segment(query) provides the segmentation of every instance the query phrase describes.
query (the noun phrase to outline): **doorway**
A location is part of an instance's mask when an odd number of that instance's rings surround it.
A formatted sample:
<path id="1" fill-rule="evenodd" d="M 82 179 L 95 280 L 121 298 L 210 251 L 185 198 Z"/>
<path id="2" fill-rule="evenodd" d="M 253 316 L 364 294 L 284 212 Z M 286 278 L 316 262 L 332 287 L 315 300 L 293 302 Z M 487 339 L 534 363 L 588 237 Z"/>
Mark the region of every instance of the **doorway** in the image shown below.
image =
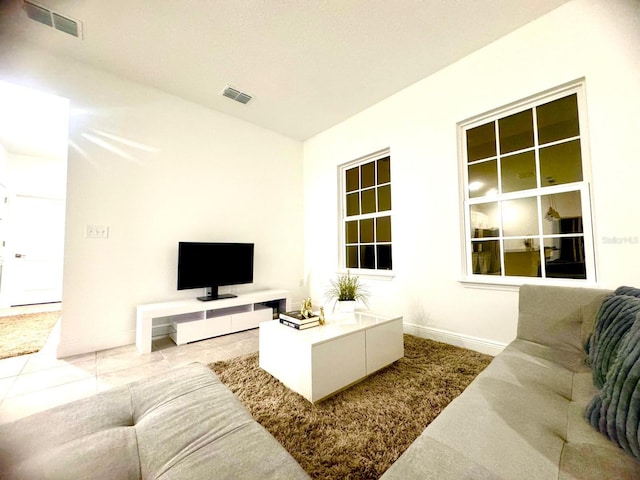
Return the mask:
<path id="1" fill-rule="evenodd" d="M 66 190 L 69 101 L 61 97 L 0 81 L 0 308 L 62 302 L 62 276 Z"/>

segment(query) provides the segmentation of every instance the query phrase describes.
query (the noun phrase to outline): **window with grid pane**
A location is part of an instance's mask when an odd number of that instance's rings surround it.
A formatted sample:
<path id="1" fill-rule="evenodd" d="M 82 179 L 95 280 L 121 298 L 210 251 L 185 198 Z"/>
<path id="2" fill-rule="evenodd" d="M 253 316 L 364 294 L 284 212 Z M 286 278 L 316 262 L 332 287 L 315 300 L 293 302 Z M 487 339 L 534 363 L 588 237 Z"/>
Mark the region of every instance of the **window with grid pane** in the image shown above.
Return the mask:
<path id="1" fill-rule="evenodd" d="M 383 154 L 341 167 L 343 204 L 342 213 L 343 237 L 343 267 L 351 269 L 378 270 L 392 270 L 391 203 L 391 172 L 389 151 Z"/>
<path id="2" fill-rule="evenodd" d="M 465 195 L 466 275 L 478 278 L 514 277 L 595 280 L 595 264 L 592 238 L 589 191 L 585 176 L 583 147 L 586 133 L 580 121 L 580 86 L 550 95 L 513 110 L 462 125 Z"/>

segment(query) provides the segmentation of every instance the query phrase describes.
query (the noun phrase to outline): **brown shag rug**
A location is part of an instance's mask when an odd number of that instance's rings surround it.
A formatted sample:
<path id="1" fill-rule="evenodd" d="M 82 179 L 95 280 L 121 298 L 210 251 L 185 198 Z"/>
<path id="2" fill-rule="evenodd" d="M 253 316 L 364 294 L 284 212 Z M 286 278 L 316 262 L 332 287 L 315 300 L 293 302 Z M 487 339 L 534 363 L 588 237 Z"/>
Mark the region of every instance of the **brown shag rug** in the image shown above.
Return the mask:
<path id="1" fill-rule="evenodd" d="M 52 311 L 50 312 L 34 313 L 0 317 L 0 359 L 18 356 L 27 354 L 37 352 L 44 346 L 53 328 L 60 316 L 61 311 Z"/>
<path id="2" fill-rule="evenodd" d="M 450 401 L 460 394 L 466 387 L 491 361 L 493 357 L 473 351 L 405 334 L 405 357 L 351 387 L 314 405 L 259 368 L 257 353 L 209 365 L 223 382 L 235 393 L 257 421 L 265 427 L 290 453 L 313 479 L 378 479 Z"/>

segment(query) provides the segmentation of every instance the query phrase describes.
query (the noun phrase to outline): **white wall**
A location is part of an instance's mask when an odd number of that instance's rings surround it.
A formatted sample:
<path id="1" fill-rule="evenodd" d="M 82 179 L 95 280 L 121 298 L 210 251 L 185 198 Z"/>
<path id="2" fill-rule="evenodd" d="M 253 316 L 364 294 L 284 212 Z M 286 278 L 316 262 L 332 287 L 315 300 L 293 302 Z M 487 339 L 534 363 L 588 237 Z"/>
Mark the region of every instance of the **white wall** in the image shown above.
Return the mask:
<path id="1" fill-rule="evenodd" d="M 302 283 L 303 264 L 302 199 L 302 143 L 155 90 L 27 47 L 13 45 L 1 54 L 0 79 L 44 90 L 70 99 L 71 108 L 62 328 L 58 355 L 63 356 L 134 343 L 136 305 L 199 295 L 201 291 L 176 291 L 177 244 L 179 240 L 256 242 L 254 285 L 234 287 L 236 292 L 263 287 L 287 288 L 300 299 L 307 290 Z M 107 225 L 111 236 L 107 240 L 84 239 L 85 224 Z"/>
<path id="2" fill-rule="evenodd" d="M 637 186 L 640 181 L 640 164 L 637 160 L 637 137 L 640 125 L 640 4 L 633 0 L 575 0 L 304 143 L 305 171 L 305 267 L 314 300 L 321 300 L 327 283 L 338 268 L 338 214 L 337 165 L 390 146 L 392 158 L 393 246 L 395 276 L 392 280 L 366 279 L 373 293 L 372 307 L 402 313 L 406 323 L 416 325 L 415 331 L 490 351 L 515 338 L 517 315 L 517 288 L 471 288 L 460 283 L 462 254 L 456 123 L 582 77 L 586 82 L 593 181 L 592 185 L 599 286 L 613 288 L 621 284 L 640 284 L 640 242 L 614 243 L 604 237 L 640 237 L 637 209 Z"/>

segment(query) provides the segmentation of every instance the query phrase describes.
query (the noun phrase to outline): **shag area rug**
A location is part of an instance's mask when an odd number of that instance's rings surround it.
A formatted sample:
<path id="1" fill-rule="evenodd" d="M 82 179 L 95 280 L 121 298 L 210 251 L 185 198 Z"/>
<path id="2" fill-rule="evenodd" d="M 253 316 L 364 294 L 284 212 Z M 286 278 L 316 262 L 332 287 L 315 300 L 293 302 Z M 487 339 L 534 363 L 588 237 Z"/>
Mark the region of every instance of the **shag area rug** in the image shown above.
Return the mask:
<path id="1" fill-rule="evenodd" d="M 60 316 L 60 311 L 51 311 L 53 312 L 34 313 L 0 317 L 0 359 L 12 357 L 37 352 L 44 346 L 52 330 Z"/>
<path id="2" fill-rule="evenodd" d="M 209 366 L 244 404 L 256 420 L 272 434 L 314 479 L 378 479 L 409 446 L 432 420 L 488 365 L 493 357 L 473 351 L 404 334 L 405 357 L 357 384 L 315 405 L 289 389 L 258 366 L 258 353 L 214 363 Z"/>

